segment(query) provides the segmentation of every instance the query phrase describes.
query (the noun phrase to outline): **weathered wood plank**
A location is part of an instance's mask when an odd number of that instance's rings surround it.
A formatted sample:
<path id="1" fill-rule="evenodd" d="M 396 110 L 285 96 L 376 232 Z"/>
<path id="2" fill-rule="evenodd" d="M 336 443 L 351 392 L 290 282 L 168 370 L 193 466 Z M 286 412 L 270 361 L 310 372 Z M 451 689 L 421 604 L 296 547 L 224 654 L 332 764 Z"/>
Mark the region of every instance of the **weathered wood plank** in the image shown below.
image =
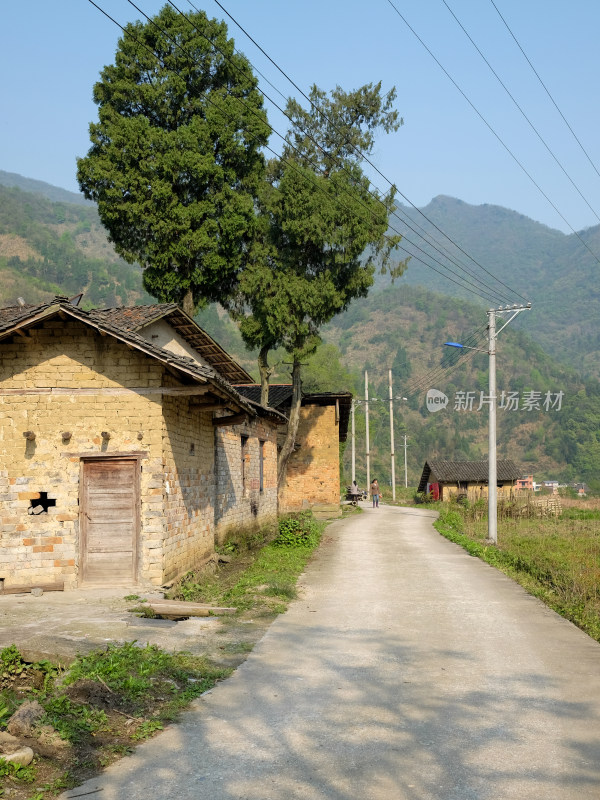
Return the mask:
<path id="1" fill-rule="evenodd" d="M 234 614 L 238 609 L 231 607 L 218 607 L 207 604 L 203 604 L 185 601 L 165 600 L 156 599 L 144 604 L 144 607 L 148 607 L 155 613 L 159 615 L 186 616 L 204 616 Z"/>

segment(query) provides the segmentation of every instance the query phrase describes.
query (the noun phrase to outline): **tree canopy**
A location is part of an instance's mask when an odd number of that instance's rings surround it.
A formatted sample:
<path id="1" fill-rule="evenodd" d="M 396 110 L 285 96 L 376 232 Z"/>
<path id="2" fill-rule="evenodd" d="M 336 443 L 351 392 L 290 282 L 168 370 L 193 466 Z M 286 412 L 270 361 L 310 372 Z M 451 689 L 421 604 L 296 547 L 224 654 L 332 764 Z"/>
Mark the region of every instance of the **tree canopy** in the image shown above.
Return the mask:
<path id="1" fill-rule="evenodd" d="M 285 470 L 286 451 L 292 449 L 296 423 L 294 409 L 300 404 L 300 368 L 303 358 L 316 349 L 320 328 L 357 298 L 368 294 L 376 264 L 385 269 L 391 264 L 391 252 L 401 237 L 387 236 L 390 215 L 394 209 L 394 187 L 385 196 L 374 192 L 362 167 L 362 155 L 372 153 L 377 130 L 395 131 L 402 123 L 393 107 L 395 89 L 383 96 L 380 85 L 369 84 L 349 93 L 338 87 L 329 94 L 313 85 L 310 94 L 311 109 L 305 109 L 292 99 L 287 104 L 286 113 L 292 124 L 280 156 L 267 163 L 267 179 L 259 196 L 259 225 L 250 260 L 239 276 L 237 292 L 228 306 L 239 321 L 244 342 L 260 351 L 259 365 L 265 400 L 269 371 L 267 353 L 281 344 L 292 358 L 292 378 L 295 390 L 287 441 L 282 451 L 281 464 Z M 399 274 L 405 265 L 397 265 L 394 273 Z"/>
<path id="2" fill-rule="evenodd" d="M 245 261 L 256 221 L 255 199 L 265 171 L 262 150 L 269 132 L 260 92 L 248 61 L 235 50 L 224 23 L 209 19 L 203 12 L 183 16 L 167 5 L 150 22 L 128 24 L 118 46 L 114 64 L 104 67 L 93 94 L 99 110 L 99 121 L 90 125 L 91 147 L 86 157 L 78 159 L 78 180 L 84 195 L 98 203 L 99 214 L 118 252 L 127 262 L 141 264 L 146 290 L 163 302 L 179 302 L 189 314 L 209 300 L 218 300 L 230 292 Z"/>

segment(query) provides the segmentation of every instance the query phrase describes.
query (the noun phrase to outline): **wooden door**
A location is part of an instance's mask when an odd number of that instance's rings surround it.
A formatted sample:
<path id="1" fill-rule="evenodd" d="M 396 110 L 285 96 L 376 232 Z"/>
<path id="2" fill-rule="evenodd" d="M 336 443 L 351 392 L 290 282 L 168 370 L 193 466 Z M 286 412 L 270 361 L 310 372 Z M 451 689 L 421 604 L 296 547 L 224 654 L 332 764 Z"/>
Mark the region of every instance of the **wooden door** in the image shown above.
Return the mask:
<path id="1" fill-rule="evenodd" d="M 81 558 L 83 582 L 98 585 L 112 586 L 117 585 L 130 585 L 136 581 L 136 559 L 139 512 L 139 462 L 132 459 L 100 459 L 83 462 L 82 490 L 81 501 L 82 539 Z"/>

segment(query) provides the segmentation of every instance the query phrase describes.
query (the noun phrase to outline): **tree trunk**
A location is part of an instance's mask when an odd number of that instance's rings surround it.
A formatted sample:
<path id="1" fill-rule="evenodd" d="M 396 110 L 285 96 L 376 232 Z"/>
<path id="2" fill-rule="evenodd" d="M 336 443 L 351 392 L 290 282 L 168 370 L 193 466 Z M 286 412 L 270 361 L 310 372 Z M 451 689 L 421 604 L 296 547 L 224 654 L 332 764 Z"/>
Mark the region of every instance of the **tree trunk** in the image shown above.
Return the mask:
<path id="1" fill-rule="evenodd" d="M 278 473 L 278 490 L 280 493 L 284 485 L 288 463 L 290 457 L 294 449 L 300 418 L 300 410 L 302 397 L 301 386 L 301 365 L 296 355 L 293 356 L 292 380 L 293 390 L 286 438 L 279 456 Z"/>
<path id="2" fill-rule="evenodd" d="M 192 289 L 187 289 L 182 301 L 181 306 L 184 312 L 193 318 L 195 311 L 195 306 Z"/>
<path id="3" fill-rule="evenodd" d="M 269 379 L 274 369 L 268 365 L 268 354 L 270 349 L 268 345 L 264 345 L 261 349 L 258 356 L 258 363 L 261 385 L 261 393 L 260 402 L 262 406 L 268 406 L 269 394 Z"/>

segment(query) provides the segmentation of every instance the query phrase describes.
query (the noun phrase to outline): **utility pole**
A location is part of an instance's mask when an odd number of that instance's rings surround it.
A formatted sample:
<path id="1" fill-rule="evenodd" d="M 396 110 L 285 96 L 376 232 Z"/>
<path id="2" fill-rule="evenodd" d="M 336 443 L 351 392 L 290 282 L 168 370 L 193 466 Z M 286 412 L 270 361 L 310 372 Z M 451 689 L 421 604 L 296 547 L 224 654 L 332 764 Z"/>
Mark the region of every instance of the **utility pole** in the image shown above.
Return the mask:
<path id="1" fill-rule="evenodd" d="M 407 436 L 408 435 L 404 434 L 404 471 L 405 483 L 405 487 L 406 489 L 408 485 L 407 476 Z"/>
<path id="2" fill-rule="evenodd" d="M 487 311 L 489 320 L 488 327 L 489 379 L 489 419 L 488 442 L 488 538 L 497 545 L 497 458 L 496 435 L 496 344 L 495 309 Z"/>
<path id="3" fill-rule="evenodd" d="M 354 483 L 356 478 L 356 471 L 355 448 L 355 403 L 354 398 L 351 403 L 351 441 L 352 445 L 351 450 L 351 463 L 352 483 Z"/>
<path id="4" fill-rule="evenodd" d="M 464 349 L 477 350 L 481 352 L 487 352 L 489 357 L 489 393 L 488 402 L 489 406 L 488 451 L 488 539 L 492 544 L 497 544 L 497 458 L 496 435 L 496 409 L 497 405 L 496 388 L 496 340 L 499 334 L 517 315 L 523 311 L 531 309 L 531 303 L 521 306 L 516 304 L 487 311 L 489 320 L 488 325 L 488 346 L 487 351 L 455 342 L 446 342 L 445 345 Z M 511 314 L 499 330 L 496 330 L 496 318 L 497 314 Z"/>
<path id="5" fill-rule="evenodd" d="M 369 491 L 371 481 L 370 476 L 370 457 L 369 434 L 369 406 L 368 383 L 368 374 L 365 369 L 365 408 L 366 430 L 366 460 L 367 482 L 367 491 Z"/>
<path id="6" fill-rule="evenodd" d="M 394 502 L 396 498 L 395 464 L 394 430 L 393 411 L 392 373 L 391 368 L 389 371 L 389 406 L 390 428 L 391 456 L 391 471 L 392 493 L 392 498 Z"/>
<path id="7" fill-rule="evenodd" d="M 499 334 L 520 312 L 531 309 L 531 302 L 524 306 L 515 305 L 491 309 L 487 312 L 489 321 L 488 326 L 489 381 L 489 398 L 488 477 L 488 538 L 492 544 L 497 544 L 497 457 L 496 424 L 497 395 L 496 390 L 496 339 Z M 496 314 L 512 314 L 499 330 L 496 330 Z"/>

